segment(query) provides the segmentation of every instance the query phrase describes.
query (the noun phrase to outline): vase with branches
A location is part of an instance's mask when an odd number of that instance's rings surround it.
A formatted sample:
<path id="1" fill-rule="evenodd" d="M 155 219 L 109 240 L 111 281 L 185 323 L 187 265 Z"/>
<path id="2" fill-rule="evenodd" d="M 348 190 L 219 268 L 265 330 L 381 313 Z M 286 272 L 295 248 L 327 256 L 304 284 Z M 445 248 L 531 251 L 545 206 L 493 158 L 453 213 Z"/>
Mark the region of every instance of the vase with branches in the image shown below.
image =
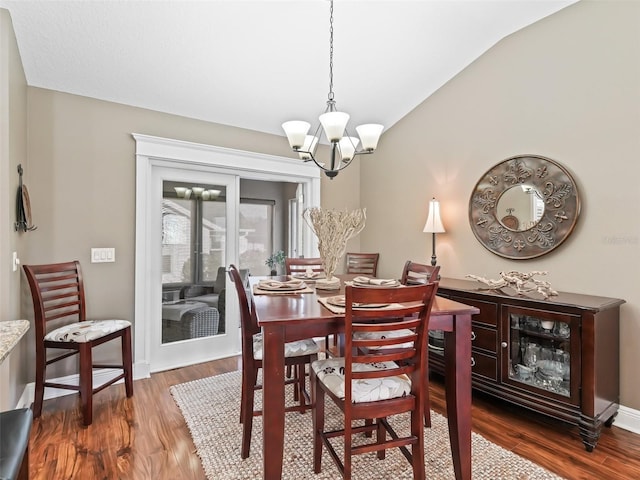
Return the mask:
<path id="1" fill-rule="evenodd" d="M 333 276 L 341 258 L 345 253 L 348 240 L 361 232 L 365 226 L 366 218 L 366 209 L 346 210 L 342 211 L 316 207 L 305 209 L 303 217 L 318 239 L 318 248 L 327 280 L 316 282 L 317 287 L 326 282 L 327 287 L 336 284 L 339 289 L 339 281 Z"/>

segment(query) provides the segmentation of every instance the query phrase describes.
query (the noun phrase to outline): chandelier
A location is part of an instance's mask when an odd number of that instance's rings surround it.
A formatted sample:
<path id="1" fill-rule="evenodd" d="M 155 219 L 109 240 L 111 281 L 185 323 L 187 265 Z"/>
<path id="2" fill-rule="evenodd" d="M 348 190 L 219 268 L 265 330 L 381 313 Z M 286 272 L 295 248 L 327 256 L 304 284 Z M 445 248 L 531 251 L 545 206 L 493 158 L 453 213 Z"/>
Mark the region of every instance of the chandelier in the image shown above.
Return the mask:
<path id="1" fill-rule="evenodd" d="M 334 100 L 333 83 L 333 0 L 330 0 L 330 37 L 329 60 L 329 90 L 326 110 L 319 117 L 319 123 L 313 135 L 308 135 L 311 125 L 305 121 L 288 121 L 282 124 L 290 145 L 294 152 L 298 153 L 299 157 L 306 162 L 313 161 L 332 180 L 340 171 L 348 166 L 356 155 L 374 153 L 384 125 L 374 124 L 364 124 L 356 127 L 358 137 L 351 136 L 346 128 L 350 117 L 348 113 L 338 111 Z M 319 139 L 323 132 L 330 144 L 330 157 L 326 163 L 318 161 L 316 154 Z"/>

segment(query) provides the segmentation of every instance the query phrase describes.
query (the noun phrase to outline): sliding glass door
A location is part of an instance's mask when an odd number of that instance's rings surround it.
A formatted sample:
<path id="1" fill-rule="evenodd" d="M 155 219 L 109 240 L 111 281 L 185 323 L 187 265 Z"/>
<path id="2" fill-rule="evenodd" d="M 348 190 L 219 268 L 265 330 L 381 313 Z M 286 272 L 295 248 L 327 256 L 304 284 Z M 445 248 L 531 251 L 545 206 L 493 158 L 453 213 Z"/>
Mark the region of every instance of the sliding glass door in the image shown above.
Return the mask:
<path id="1" fill-rule="evenodd" d="M 238 351 L 238 317 L 235 313 L 236 296 L 232 286 L 227 280 L 226 267 L 237 259 L 238 231 L 235 227 L 238 214 L 237 176 L 162 167 L 156 167 L 153 171 L 154 183 L 159 190 L 158 203 L 155 214 L 159 217 L 158 248 L 154 253 L 161 271 L 158 300 L 152 325 L 151 353 L 154 371 L 232 355 Z"/>

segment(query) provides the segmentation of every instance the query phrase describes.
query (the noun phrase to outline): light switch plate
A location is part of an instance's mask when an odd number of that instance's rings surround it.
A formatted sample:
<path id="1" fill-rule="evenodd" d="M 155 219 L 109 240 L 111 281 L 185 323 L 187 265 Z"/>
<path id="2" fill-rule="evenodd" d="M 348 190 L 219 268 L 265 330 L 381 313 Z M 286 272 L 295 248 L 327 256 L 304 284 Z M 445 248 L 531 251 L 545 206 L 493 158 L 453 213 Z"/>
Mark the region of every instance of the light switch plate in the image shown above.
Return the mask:
<path id="1" fill-rule="evenodd" d="M 100 263 L 115 262 L 115 248 L 91 248 L 91 263 Z"/>

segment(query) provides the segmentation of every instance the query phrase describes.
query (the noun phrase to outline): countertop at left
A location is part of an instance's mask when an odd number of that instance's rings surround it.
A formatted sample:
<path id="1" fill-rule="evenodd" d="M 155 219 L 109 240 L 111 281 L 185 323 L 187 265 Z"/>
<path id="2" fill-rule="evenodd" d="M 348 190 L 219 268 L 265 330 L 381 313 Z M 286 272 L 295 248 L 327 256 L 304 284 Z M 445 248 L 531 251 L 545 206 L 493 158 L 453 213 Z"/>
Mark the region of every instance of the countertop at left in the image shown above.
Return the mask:
<path id="1" fill-rule="evenodd" d="M 28 330 L 30 326 L 30 322 L 27 320 L 13 320 L 9 321 L 4 321 L 0 322 L 0 363 L 5 360 L 5 359 Z"/>

